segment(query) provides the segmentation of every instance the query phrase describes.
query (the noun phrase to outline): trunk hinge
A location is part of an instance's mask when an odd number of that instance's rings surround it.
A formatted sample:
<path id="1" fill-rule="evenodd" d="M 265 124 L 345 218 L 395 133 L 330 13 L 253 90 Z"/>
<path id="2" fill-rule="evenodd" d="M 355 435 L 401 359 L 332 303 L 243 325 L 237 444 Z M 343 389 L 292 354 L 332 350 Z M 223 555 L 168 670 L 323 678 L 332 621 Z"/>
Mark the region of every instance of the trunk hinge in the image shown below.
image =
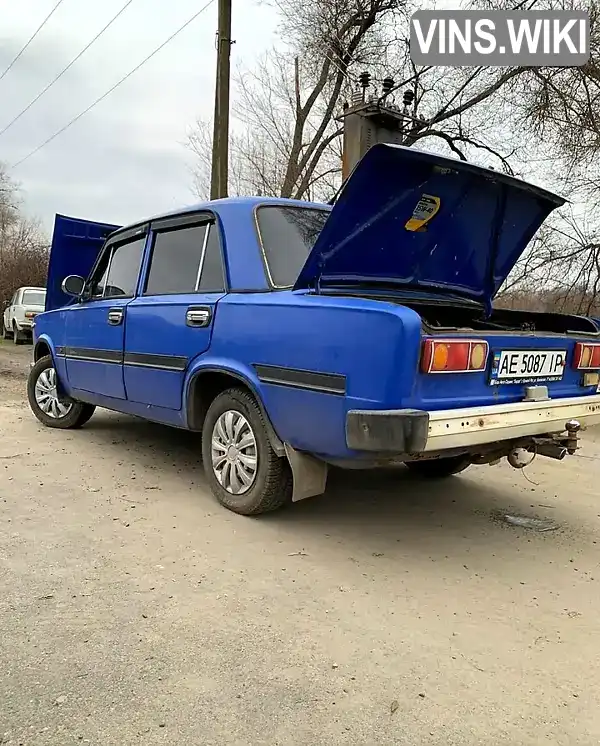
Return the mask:
<path id="1" fill-rule="evenodd" d="M 313 289 L 315 294 L 320 294 L 321 290 L 321 276 L 324 266 L 324 262 L 320 257 L 318 264 L 318 271 L 314 281 L 314 287 Z"/>
<path id="2" fill-rule="evenodd" d="M 507 188 L 504 184 L 499 184 L 500 193 L 496 210 L 494 217 L 493 230 L 491 245 L 491 250 L 488 262 L 487 294 L 484 300 L 485 306 L 485 318 L 490 318 L 492 314 L 493 308 L 492 303 L 494 291 L 495 263 L 498 254 L 500 237 L 501 235 L 505 215 L 507 198 Z"/>

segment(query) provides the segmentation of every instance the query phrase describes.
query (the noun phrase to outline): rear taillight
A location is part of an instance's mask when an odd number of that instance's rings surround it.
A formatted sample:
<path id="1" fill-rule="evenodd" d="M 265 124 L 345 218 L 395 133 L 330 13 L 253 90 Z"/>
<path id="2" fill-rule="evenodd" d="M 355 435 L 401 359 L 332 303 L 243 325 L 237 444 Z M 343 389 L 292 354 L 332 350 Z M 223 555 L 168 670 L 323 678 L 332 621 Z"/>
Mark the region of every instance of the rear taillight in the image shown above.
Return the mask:
<path id="1" fill-rule="evenodd" d="M 424 341 L 421 362 L 421 370 L 425 373 L 442 373 L 477 372 L 485 369 L 489 351 L 489 347 L 487 341 L 473 340 L 438 340 L 428 339 Z"/>
<path id="2" fill-rule="evenodd" d="M 575 347 L 573 362 L 573 367 L 578 370 L 593 370 L 600 369 L 600 344 L 592 344 L 578 342 Z"/>

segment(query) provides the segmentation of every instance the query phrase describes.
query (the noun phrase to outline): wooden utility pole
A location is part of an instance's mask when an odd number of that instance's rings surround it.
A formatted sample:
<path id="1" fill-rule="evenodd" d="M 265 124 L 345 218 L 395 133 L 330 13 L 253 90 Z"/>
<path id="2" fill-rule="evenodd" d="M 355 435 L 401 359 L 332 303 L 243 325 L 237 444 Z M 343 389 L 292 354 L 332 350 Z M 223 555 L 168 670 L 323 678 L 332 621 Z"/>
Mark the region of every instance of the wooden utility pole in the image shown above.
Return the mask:
<path id="1" fill-rule="evenodd" d="M 232 0 L 218 0 L 217 64 L 214 115 L 211 179 L 211 199 L 226 197 L 228 192 L 228 164 L 230 73 L 231 25 L 231 10 Z"/>

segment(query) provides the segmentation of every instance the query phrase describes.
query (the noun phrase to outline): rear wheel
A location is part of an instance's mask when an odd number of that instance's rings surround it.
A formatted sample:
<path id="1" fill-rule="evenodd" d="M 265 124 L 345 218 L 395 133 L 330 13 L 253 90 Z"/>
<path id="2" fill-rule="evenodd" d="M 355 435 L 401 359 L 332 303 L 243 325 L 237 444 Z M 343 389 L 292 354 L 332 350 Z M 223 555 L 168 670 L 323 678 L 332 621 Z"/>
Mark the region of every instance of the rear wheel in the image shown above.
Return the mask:
<path id="1" fill-rule="evenodd" d="M 30 371 L 27 386 L 27 391 L 30 407 L 36 418 L 46 426 L 63 429 L 79 428 L 87 422 L 94 413 L 95 407 L 87 403 L 79 402 L 64 396 L 61 392 L 51 356 L 45 356 L 36 362 Z"/>
<path id="2" fill-rule="evenodd" d="M 465 470 L 471 464 L 470 459 L 464 456 L 456 456 L 436 459 L 408 462 L 404 463 L 411 471 L 423 477 L 433 479 L 439 479 L 448 477 L 459 473 Z"/>
<path id="3" fill-rule="evenodd" d="M 253 397 L 244 389 L 232 388 L 218 395 L 210 405 L 204 422 L 202 434 L 202 454 L 205 473 L 213 494 L 222 505 L 236 513 L 244 515 L 255 515 L 277 509 L 290 502 L 292 493 L 292 474 L 287 460 L 276 455 L 271 446 L 261 411 Z"/>

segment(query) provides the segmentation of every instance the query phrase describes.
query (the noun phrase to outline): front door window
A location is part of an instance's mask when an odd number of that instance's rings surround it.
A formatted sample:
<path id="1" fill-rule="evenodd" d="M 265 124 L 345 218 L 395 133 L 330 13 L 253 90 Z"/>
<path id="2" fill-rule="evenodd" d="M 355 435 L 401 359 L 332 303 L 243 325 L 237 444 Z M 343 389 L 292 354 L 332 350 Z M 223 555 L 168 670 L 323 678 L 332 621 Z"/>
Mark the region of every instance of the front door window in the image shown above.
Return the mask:
<path id="1" fill-rule="evenodd" d="M 145 242 L 145 236 L 132 241 L 107 248 L 95 269 L 89 285 L 91 299 L 110 298 L 130 298 L 134 296 Z"/>

